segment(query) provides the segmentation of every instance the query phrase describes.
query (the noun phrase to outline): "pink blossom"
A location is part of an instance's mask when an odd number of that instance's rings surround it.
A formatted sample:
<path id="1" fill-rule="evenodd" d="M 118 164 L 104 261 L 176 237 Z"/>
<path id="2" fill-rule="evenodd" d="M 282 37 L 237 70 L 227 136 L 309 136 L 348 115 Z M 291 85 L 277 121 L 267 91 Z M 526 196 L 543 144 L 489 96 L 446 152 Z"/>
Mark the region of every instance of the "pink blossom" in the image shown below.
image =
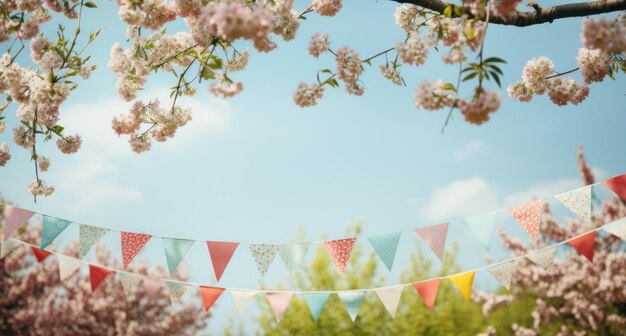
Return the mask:
<path id="1" fill-rule="evenodd" d="M 76 152 L 79 150 L 82 143 L 82 138 L 78 135 L 74 135 L 72 136 L 66 136 L 68 137 L 58 139 L 56 143 L 60 151 L 65 154 L 71 154 Z"/>
<path id="2" fill-rule="evenodd" d="M 209 85 L 209 91 L 218 97 L 227 98 L 235 96 L 243 90 L 243 82 L 234 82 L 226 80 L 222 80 Z"/>
<path id="3" fill-rule="evenodd" d="M 138 154 L 148 150 L 151 148 L 151 139 L 149 135 L 145 133 L 142 137 L 137 134 L 132 134 L 129 139 L 129 143 L 133 151 Z"/>
<path id="4" fill-rule="evenodd" d="M 542 56 L 528 61 L 522 72 L 522 80 L 524 85 L 529 89 L 533 90 L 534 93 L 543 94 L 547 88 L 547 82 L 546 77 L 554 73 L 555 66 L 549 58 Z"/>
<path id="5" fill-rule="evenodd" d="M 395 23 L 406 32 L 411 33 L 417 29 L 416 20 L 419 10 L 416 5 L 404 5 L 397 7 L 394 13 Z"/>
<path id="6" fill-rule="evenodd" d="M 522 81 L 517 81 L 516 83 L 508 86 L 507 91 L 508 95 L 512 98 L 522 102 L 529 102 L 532 98 L 532 91 L 527 88 Z"/>
<path id="7" fill-rule="evenodd" d="M 588 19 L 584 20 L 582 26 L 581 39 L 584 46 L 588 49 L 597 49 L 602 50 L 608 53 L 621 53 L 626 52 L 626 20 L 618 18 L 612 22 L 611 22 L 605 18 L 593 19 Z"/>
<path id="8" fill-rule="evenodd" d="M 27 149 L 31 149 L 35 144 L 36 140 L 33 135 L 33 132 L 29 130 L 23 126 L 18 127 L 13 129 L 13 139 L 16 144 L 22 147 Z"/>
<path id="9" fill-rule="evenodd" d="M 476 91 L 476 94 L 473 99 L 469 101 L 461 99 L 458 100 L 458 106 L 466 121 L 473 124 L 479 125 L 489 120 L 489 114 L 495 112 L 499 109 L 501 102 L 501 97 L 499 92 L 482 88 L 482 89 Z"/>
<path id="10" fill-rule="evenodd" d="M 339 12 L 342 7 L 342 0 L 313 0 L 311 5 L 316 12 L 320 15 L 325 16 L 335 16 Z"/>
<path id="11" fill-rule="evenodd" d="M 380 64 L 379 68 L 384 78 L 387 79 L 396 85 L 402 85 L 403 81 L 401 76 L 399 72 L 388 64 Z"/>
<path id="12" fill-rule="evenodd" d="M 494 13 L 498 15 L 504 16 L 508 16 L 512 13 L 516 11 L 518 4 L 522 1 L 520 0 L 495 0 L 493 4 L 494 4 Z"/>
<path id="13" fill-rule="evenodd" d="M 37 163 L 40 170 L 41 171 L 43 172 L 48 171 L 48 170 L 50 166 L 50 159 L 44 156 L 38 156 L 37 159 Z"/>
<path id="14" fill-rule="evenodd" d="M 441 109 L 445 107 L 449 107 L 453 105 L 456 98 L 456 93 L 452 90 L 446 88 L 445 83 L 441 80 L 436 80 L 430 82 L 426 81 L 419 84 L 416 89 L 414 95 L 414 100 L 417 108 L 432 111 Z"/>
<path id="15" fill-rule="evenodd" d="M 400 58 L 405 64 L 420 65 L 424 63 L 428 55 L 428 47 L 421 38 L 418 33 L 413 33 L 406 42 L 401 42 L 396 45 L 396 50 Z"/>
<path id="16" fill-rule="evenodd" d="M 33 180 L 28 186 L 30 191 L 32 195 L 37 196 L 42 196 L 46 197 L 51 195 L 55 191 L 55 187 L 47 185 L 46 183 L 41 180 Z"/>
<path id="17" fill-rule="evenodd" d="M 359 55 L 352 49 L 347 46 L 345 46 L 336 51 L 337 71 L 339 77 L 346 85 L 346 89 L 349 94 L 358 95 L 363 95 L 363 87 L 357 83 L 358 80 L 363 71 Z"/>
<path id="18" fill-rule="evenodd" d="M 293 94 L 293 99 L 296 104 L 301 107 L 307 107 L 317 105 L 317 100 L 323 96 L 324 88 L 318 84 L 307 84 L 301 81 L 297 87 Z"/>
<path id="19" fill-rule="evenodd" d="M 328 33 L 316 33 L 312 35 L 309 43 L 308 50 L 311 55 L 317 58 L 324 52 L 328 51 L 329 47 L 329 37 Z"/>
<path id="20" fill-rule="evenodd" d="M 607 54 L 601 50 L 597 49 L 592 50 L 584 48 L 580 48 L 576 60 L 577 60 L 577 64 L 584 78 L 586 83 L 597 82 L 601 82 L 608 73 L 609 71 L 610 60 Z"/>
<path id="21" fill-rule="evenodd" d="M 4 167 L 11 158 L 11 156 L 9 148 L 7 144 L 6 143 L 2 143 L 4 144 L 0 145 L 0 166 Z"/>

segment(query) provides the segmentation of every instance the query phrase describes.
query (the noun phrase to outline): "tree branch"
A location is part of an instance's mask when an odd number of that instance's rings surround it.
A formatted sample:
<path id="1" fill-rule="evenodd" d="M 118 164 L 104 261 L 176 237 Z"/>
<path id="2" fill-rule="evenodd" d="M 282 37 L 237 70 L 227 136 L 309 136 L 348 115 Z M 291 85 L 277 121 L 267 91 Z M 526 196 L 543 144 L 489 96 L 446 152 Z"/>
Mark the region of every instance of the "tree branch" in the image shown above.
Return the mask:
<path id="1" fill-rule="evenodd" d="M 491 24 L 509 25 L 523 27 L 550 22 L 551 23 L 555 20 L 567 18 L 588 16 L 624 10 L 626 10 L 626 0 L 601 0 L 590 2 L 572 3 L 543 8 L 539 11 L 527 12 L 518 12 L 507 17 L 492 14 L 489 20 Z M 448 6 L 459 7 L 458 5 L 452 4 L 442 0 L 391 0 L 399 3 L 412 4 L 435 11 L 442 14 Z M 484 21 L 485 17 L 477 17 L 472 14 L 468 7 L 464 7 L 462 12 L 470 18 Z M 458 17 L 453 10 L 452 17 Z"/>

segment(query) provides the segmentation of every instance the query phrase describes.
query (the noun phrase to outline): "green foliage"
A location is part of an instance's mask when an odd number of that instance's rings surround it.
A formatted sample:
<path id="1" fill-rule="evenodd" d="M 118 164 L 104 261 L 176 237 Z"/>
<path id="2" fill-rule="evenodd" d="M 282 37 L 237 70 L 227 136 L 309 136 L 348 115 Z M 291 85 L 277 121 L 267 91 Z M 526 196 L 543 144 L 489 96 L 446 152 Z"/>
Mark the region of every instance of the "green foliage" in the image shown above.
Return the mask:
<path id="1" fill-rule="evenodd" d="M 276 322 L 268 302 L 264 299 L 261 304 L 261 313 L 258 320 L 260 327 L 260 334 L 267 335 L 449 335 L 474 335 L 485 330 L 487 320 L 482 316 L 480 304 L 465 301 L 450 282 L 444 280 L 441 284 L 434 311 L 430 313 L 413 287 L 405 287 L 396 317 L 392 319 L 374 292 L 368 292 L 354 324 L 337 295 L 331 295 L 317 322 L 314 321 L 303 298 L 298 295 L 294 297 L 281 322 Z M 383 277 L 378 274 L 379 261 L 374 252 L 366 256 L 358 243 L 354 249 L 344 276 L 340 277 L 334 265 L 323 248 L 318 248 L 309 269 L 292 274 L 289 288 L 297 288 L 303 290 L 336 290 L 380 287 L 383 283 Z M 456 254 L 456 246 L 449 252 L 442 266 L 437 271 L 433 263 L 420 249 L 416 239 L 416 247 L 411 256 L 409 267 L 401 273 L 401 282 L 407 283 L 457 272 L 461 269 L 453 261 Z M 358 235 L 361 227 L 357 223 L 347 234 Z"/>

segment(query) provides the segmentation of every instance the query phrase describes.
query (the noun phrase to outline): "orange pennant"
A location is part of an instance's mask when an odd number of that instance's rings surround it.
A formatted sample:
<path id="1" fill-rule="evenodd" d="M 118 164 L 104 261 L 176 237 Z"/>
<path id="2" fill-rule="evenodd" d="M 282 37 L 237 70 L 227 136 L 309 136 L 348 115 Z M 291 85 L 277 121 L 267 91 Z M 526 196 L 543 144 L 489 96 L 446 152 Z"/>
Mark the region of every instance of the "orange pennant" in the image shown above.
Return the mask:
<path id="1" fill-rule="evenodd" d="M 433 279 L 425 281 L 413 283 L 413 286 L 417 291 L 422 298 L 428 309 L 432 311 L 438 291 L 439 286 L 442 279 Z"/>
<path id="2" fill-rule="evenodd" d="M 510 208 L 509 211 L 515 219 L 530 236 L 534 242 L 538 237 L 540 222 L 541 224 L 541 216 L 543 208 L 543 200 L 538 200 L 522 205 L 518 206 L 514 208 Z"/>
<path id="3" fill-rule="evenodd" d="M 35 247 L 32 247 L 32 251 L 36 258 L 38 262 L 41 262 L 47 258 L 51 253 L 47 251 L 39 249 Z"/>
<path id="4" fill-rule="evenodd" d="M 602 182 L 602 183 L 616 194 L 620 196 L 625 202 L 626 200 L 626 174 L 619 176 L 608 179 Z"/>
<path id="5" fill-rule="evenodd" d="M 225 288 L 206 286 L 200 286 L 200 291 L 202 298 L 205 311 L 208 311 L 223 292 L 224 292 Z"/>
<path id="6" fill-rule="evenodd" d="M 568 243 L 582 255 L 586 257 L 590 262 L 593 262 L 594 251 L 595 247 L 595 243 L 596 231 L 592 231 L 582 236 L 569 240 Z"/>
<path id="7" fill-rule="evenodd" d="M 113 272 L 113 270 L 106 268 L 90 264 L 89 266 L 90 280 L 92 291 L 94 291 L 109 274 Z"/>
<path id="8" fill-rule="evenodd" d="M 227 242 L 211 241 L 207 241 L 207 244 L 213 267 L 217 281 L 219 281 L 225 269 L 232 257 L 239 244 L 240 243 L 234 242 Z"/>
<path id="9" fill-rule="evenodd" d="M 122 250 L 123 266 L 125 270 L 132 260 L 141 250 L 147 242 L 151 239 L 151 235 L 135 233 L 127 232 L 121 232 L 121 246 Z"/>

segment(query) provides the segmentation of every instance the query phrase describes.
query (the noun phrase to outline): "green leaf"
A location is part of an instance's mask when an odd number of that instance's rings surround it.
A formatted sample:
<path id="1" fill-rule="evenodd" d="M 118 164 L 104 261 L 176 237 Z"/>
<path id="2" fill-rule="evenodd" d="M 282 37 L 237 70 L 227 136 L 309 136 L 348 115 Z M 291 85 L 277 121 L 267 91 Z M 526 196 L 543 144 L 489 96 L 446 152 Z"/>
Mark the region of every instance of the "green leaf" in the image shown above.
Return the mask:
<path id="1" fill-rule="evenodd" d="M 474 78 L 478 75 L 476 74 L 478 73 L 475 72 L 471 73 L 465 76 L 462 80 L 462 81 L 466 81 Z"/>
<path id="2" fill-rule="evenodd" d="M 451 83 L 445 83 L 444 85 L 444 89 L 446 90 L 450 90 L 456 92 L 456 90 L 455 86 Z"/>
<path id="3" fill-rule="evenodd" d="M 324 69 L 320 71 L 323 73 L 333 74 L 331 73 L 333 72 L 329 69 Z"/>
<path id="4" fill-rule="evenodd" d="M 452 14 L 452 6 L 450 5 L 445 8 L 443 13 L 446 18 L 451 18 Z"/>
<path id="5" fill-rule="evenodd" d="M 501 75 L 503 75 L 503 72 L 502 71 L 498 66 L 490 64 L 489 67 L 494 71 L 500 74 Z"/>
<path id="6" fill-rule="evenodd" d="M 485 63 L 507 63 L 506 61 L 498 57 L 489 57 L 482 62 Z"/>
<path id="7" fill-rule="evenodd" d="M 494 72 L 490 72 L 498 86 L 499 87 L 501 88 L 501 84 L 498 74 Z"/>
<path id="8" fill-rule="evenodd" d="M 89 1 L 89 2 L 84 3 L 84 6 L 88 8 L 97 8 L 97 5 L 93 2 Z"/>

